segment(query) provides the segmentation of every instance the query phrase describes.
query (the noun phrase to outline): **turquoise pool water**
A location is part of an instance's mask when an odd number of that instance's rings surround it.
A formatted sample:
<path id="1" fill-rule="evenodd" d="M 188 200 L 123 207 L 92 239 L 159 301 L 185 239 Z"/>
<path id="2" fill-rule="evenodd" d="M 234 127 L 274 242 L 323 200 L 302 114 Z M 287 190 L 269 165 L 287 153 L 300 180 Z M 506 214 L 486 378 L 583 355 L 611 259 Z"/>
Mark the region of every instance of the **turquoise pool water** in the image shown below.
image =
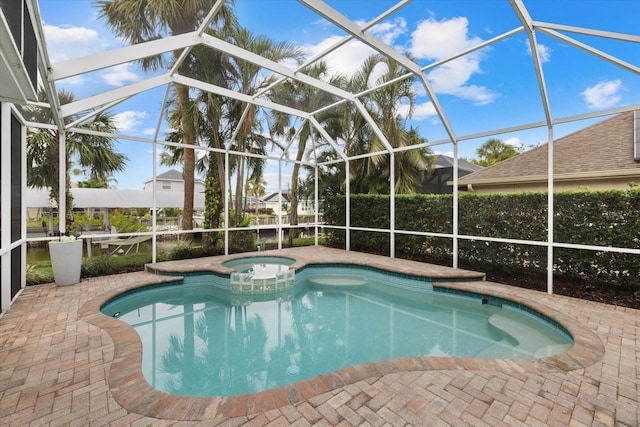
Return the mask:
<path id="1" fill-rule="evenodd" d="M 269 295 L 247 295 L 239 300 L 224 289 L 224 278 L 214 275 L 197 275 L 185 278 L 184 284 L 149 287 L 117 297 L 103 306 L 102 312 L 130 324 L 141 337 L 143 348 L 143 373 L 147 381 L 157 389 L 174 394 L 193 396 L 225 396 L 252 393 L 274 388 L 361 363 L 411 356 L 456 356 L 482 358 L 537 358 L 564 352 L 572 346 L 572 340 L 565 331 L 530 310 L 510 305 L 504 301 L 468 294 L 435 292 L 429 282 L 362 269 L 335 270 L 309 267 L 297 274 L 295 290 Z"/>

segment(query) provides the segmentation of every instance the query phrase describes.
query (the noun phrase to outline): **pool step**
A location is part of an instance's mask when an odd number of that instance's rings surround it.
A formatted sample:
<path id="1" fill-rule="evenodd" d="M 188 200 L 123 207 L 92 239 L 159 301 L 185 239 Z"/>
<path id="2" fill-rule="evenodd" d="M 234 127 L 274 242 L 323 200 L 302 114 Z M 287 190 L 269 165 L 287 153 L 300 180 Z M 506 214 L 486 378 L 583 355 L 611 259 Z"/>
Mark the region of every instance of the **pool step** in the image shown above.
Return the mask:
<path id="1" fill-rule="evenodd" d="M 307 279 L 309 282 L 320 285 L 333 286 L 356 286 L 365 285 L 369 282 L 365 279 L 356 278 L 350 277 L 325 277 L 319 276 L 317 277 L 311 277 Z"/>
<path id="2" fill-rule="evenodd" d="M 496 313 L 489 317 L 488 321 L 491 325 L 505 333 L 518 342 L 518 345 L 512 350 L 507 351 L 503 357 L 518 357 L 519 354 L 526 354 L 538 358 L 550 356 L 564 352 L 570 348 L 571 344 L 548 344 L 549 341 L 547 336 L 539 331 L 532 325 L 525 324 L 517 321 L 506 313 Z"/>

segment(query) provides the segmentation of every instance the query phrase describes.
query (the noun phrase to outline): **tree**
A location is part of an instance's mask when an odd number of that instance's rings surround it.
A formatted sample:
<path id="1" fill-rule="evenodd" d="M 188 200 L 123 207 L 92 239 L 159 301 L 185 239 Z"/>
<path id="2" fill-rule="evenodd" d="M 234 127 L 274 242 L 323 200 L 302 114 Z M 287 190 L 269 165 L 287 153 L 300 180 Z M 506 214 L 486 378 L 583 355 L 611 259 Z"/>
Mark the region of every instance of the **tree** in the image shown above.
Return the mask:
<path id="1" fill-rule="evenodd" d="M 204 91 L 199 91 L 196 97 L 184 103 L 182 109 L 189 113 L 185 116 L 192 128 L 196 143 L 217 149 L 196 162 L 196 172 L 206 172 L 205 191 L 205 225 L 215 227 L 215 219 L 222 210 L 224 186 L 224 160 L 220 150 L 226 149 L 224 142 L 229 141 L 231 150 L 261 155 L 266 154 L 266 146 L 270 139 L 262 133 L 260 111 L 255 105 L 220 96 Z M 252 96 L 273 82 L 274 76 L 265 77 L 258 65 L 233 58 L 206 47 L 196 46 L 185 63 L 190 75 L 202 81 Z M 248 30 L 235 26 L 224 30 L 207 30 L 211 34 L 276 62 L 288 59 L 299 59 L 301 55 L 299 49 L 290 43 L 273 41 L 265 37 L 257 37 Z M 262 176 L 264 159 L 256 157 L 231 156 L 230 172 L 236 174 L 234 220 L 241 223 L 244 210 L 243 199 L 246 179 L 251 176 Z M 169 122 L 174 130 L 166 138 L 171 141 L 181 141 L 184 132 L 179 125 L 185 121 L 176 102 L 171 102 L 169 112 Z M 175 164 L 183 159 L 185 150 L 171 146 L 166 148 L 166 153 L 163 157 L 163 164 Z M 235 140 L 230 141 L 235 129 Z"/>
<path id="2" fill-rule="evenodd" d="M 78 188 L 116 188 L 110 183 L 118 183 L 113 176 L 104 176 L 89 176 L 89 178 L 85 180 L 79 180 L 77 183 Z M 75 175 L 87 175 L 87 171 L 76 168 L 71 172 Z"/>
<path id="3" fill-rule="evenodd" d="M 254 209 L 256 216 L 258 213 L 258 205 L 259 197 L 265 196 L 265 186 L 267 185 L 267 181 L 260 175 L 253 175 L 246 181 L 246 188 L 247 194 L 252 195 L 254 202 Z"/>
<path id="4" fill-rule="evenodd" d="M 475 151 L 479 158 L 480 159 L 473 159 L 472 162 L 480 166 L 487 167 L 520 154 L 513 146 L 505 143 L 499 139 L 493 138 L 488 140 L 480 147 Z"/>
<path id="5" fill-rule="evenodd" d="M 107 182 L 110 175 L 116 172 L 124 170 L 127 160 L 126 156 L 115 151 L 113 138 L 73 132 L 65 132 L 66 165 L 59 164 L 59 149 L 60 134 L 57 129 L 43 128 L 29 129 L 27 137 L 27 186 L 34 188 L 48 188 L 51 200 L 55 200 L 56 204 L 60 207 L 59 178 L 60 166 L 65 167 L 66 208 L 64 214 L 68 224 L 66 232 L 70 232 L 73 227 L 73 198 L 70 191 L 71 185 L 70 173 L 72 164 L 77 164 L 83 171 L 89 171 L 89 180 Z M 108 113 L 102 113 L 95 116 L 93 120 L 77 127 L 107 133 L 115 133 L 116 128 L 112 118 Z M 23 114 L 28 121 L 40 123 L 52 123 L 52 116 L 49 109 L 36 106 L 24 107 Z M 62 91 L 58 95 L 62 105 L 73 102 L 74 98 L 71 93 Z M 47 99 L 43 91 L 38 95 L 41 100 Z M 66 121 L 73 122 L 78 117 L 68 117 Z"/>
<path id="6" fill-rule="evenodd" d="M 326 92 L 297 81 L 288 80 L 277 87 L 274 96 L 275 101 L 303 111 L 314 111 L 336 101 L 336 97 Z M 293 166 L 290 188 L 290 200 L 291 204 L 290 211 L 290 225 L 298 225 L 299 181 L 299 173 L 302 161 L 306 152 L 308 142 L 314 133 L 310 123 L 304 123 L 302 128 L 298 134 L 296 161 Z M 274 112 L 275 120 L 270 131 L 275 135 L 280 135 L 290 139 L 294 138 L 295 132 L 292 118 L 285 114 Z M 305 71 L 308 76 L 327 81 L 332 85 L 337 86 L 341 84 L 342 77 L 334 75 L 330 77 L 328 65 L 323 61 L 319 61 L 308 67 Z M 337 118 L 338 109 L 321 113 L 315 116 L 316 120 L 321 124 Z M 290 243 L 298 234 L 298 229 L 294 228 L 290 230 L 289 237 Z"/>
<path id="7" fill-rule="evenodd" d="M 335 150 L 327 150 L 320 153 L 315 162 L 320 163 L 330 162 L 329 164 L 318 166 L 318 196 L 321 201 L 327 196 L 341 195 L 345 194 L 345 163 L 337 160 L 339 160 L 338 155 Z M 315 167 L 311 166 L 305 165 L 306 176 L 301 185 L 300 196 L 309 199 L 313 199 L 315 192 Z"/>
<path id="8" fill-rule="evenodd" d="M 337 115 L 338 123 L 332 125 L 332 129 L 345 144 L 346 153 L 350 156 L 382 152 L 384 153 L 353 161 L 350 166 L 350 180 L 352 193 L 389 193 L 391 172 L 390 155 L 386 154 L 386 148 L 359 111 L 352 106 L 343 106 L 341 113 Z M 406 119 L 398 112 L 401 106 L 406 105 L 410 115 L 414 107 L 415 95 L 411 79 L 405 79 L 387 85 L 361 97 L 362 103 L 385 137 L 392 148 L 402 148 L 426 142 L 424 138 L 420 136 L 415 128 L 407 128 Z M 395 193 L 412 193 L 418 191 L 423 175 L 430 168 L 431 156 L 427 148 L 397 151 L 394 156 L 395 162 Z M 396 79 L 407 72 L 399 63 L 381 55 L 372 55 L 363 63 L 361 67 L 347 82 L 346 89 L 351 92 L 358 93 L 368 90 L 373 85 L 377 86 Z"/>
<path id="9" fill-rule="evenodd" d="M 151 2 L 147 0 L 104 0 L 98 2 L 101 18 L 106 18 L 108 26 L 120 37 L 132 44 L 136 44 L 160 38 L 166 35 L 180 35 L 198 29 L 202 21 L 217 2 L 216 0 L 194 0 L 179 2 L 175 0 L 159 0 Z M 182 230 L 193 230 L 193 216 L 195 153 L 193 149 L 187 148 L 183 153 L 184 202 L 182 224 Z M 188 146 L 194 144 L 197 137 L 187 106 L 190 101 L 189 87 L 176 84 L 174 94 L 180 118 L 179 125 L 181 129 L 182 143 Z M 212 26 L 233 26 L 237 21 L 230 6 L 233 1 L 227 0 L 227 4 L 223 6 L 210 24 Z M 161 56 L 154 56 L 141 59 L 142 68 L 146 70 L 158 68 L 164 64 Z M 177 60 L 181 52 L 173 51 L 173 61 Z M 180 67 L 179 72 L 187 69 L 188 62 Z"/>
<path id="10" fill-rule="evenodd" d="M 263 155 L 267 153 L 265 149 L 269 139 L 262 134 L 261 122 L 259 118 L 260 110 L 256 105 L 237 101 L 230 101 L 229 121 L 234 129 L 240 126 L 236 139 L 232 143 L 232 148 L 237 151 Z M 300 60 L 303 52 L 296 46 L 289 42 L 276 42 L 264 36 L 257 36 L 247 29 L 239 28 L 233 34 L 233 39 L 238 46 L 272 61 L 277 62 L 285 60 Z M 231 82 L 231 88 L 240 93 L 251 96 L 270 85 L 276 78 L 272 75 L 265 78 L 260 66 L 246 61 L 232 60 L 234 67 L 234 78 Z M 256 157 L 245 157 L 239 156 L 233 165 L 236 175 L 235 210 L 237 214 L 237 219 L 241 222 L 243 213 L 242 199 L 245 177 L 261 177 L 264 164 L 264 159 Z M 241 124 L 241 118 L 244 114 L 244 119 Z"/>

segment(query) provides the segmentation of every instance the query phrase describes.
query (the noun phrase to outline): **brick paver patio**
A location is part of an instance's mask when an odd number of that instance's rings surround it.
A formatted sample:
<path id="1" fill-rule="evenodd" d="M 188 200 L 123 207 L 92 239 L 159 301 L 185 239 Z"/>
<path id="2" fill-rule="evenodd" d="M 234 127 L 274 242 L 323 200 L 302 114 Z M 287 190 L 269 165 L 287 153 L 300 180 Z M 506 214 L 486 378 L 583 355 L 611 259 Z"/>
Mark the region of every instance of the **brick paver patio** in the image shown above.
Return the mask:
<path id="1" fill-rule="evenodd" d="M 139 368 L 140 343 L 135 332 L 121 322 L 97 312 L 97 308 L 112 295 L 139 285 L 164 280 L 161 276 L 141 272 L 82 280 L 79 284 L 63 287 L 44 285 L 27 287 L 0 320 L 0 425 L 16 426 L 35 425 L 102 425 L 125 426 L 164 425 L 287 426 L 328 425 L 415 426 L 482 425 L 637 426 L 640 421 L 640 318 L 637 310 L 541 293 L 482 281 L 449 283 L 445 286 L 477 291 L 519 301 L 528 301 L 535 308 L 563 323 L 576 338 L 576 345 L 566 354 L 533 361 L 482 360 L 458 358 L 409 358 L 359 366 L 270 392 L 230 398 L 191 398 L 168 395 L 154 390 L 145 383 Z M 399 271 L 430 272 L 443 276 L 450 275 L 453 269 L 324 248 L 307 248 L 280 251 L 305 263 L 316 260 L 361 262 Z M 197 268 L 219 269 L 220 257 L 209 259 L 183 261 L 157 266 L 190 270 Z"/>

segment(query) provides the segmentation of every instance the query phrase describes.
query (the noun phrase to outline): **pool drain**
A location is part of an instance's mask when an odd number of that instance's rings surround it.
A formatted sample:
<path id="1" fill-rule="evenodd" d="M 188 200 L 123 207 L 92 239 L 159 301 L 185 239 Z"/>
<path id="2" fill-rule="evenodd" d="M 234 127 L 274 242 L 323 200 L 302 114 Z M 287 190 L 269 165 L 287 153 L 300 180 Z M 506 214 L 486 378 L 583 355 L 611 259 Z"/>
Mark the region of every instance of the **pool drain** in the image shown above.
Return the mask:
<path id="1" fill-rule="evenodd" d="M 296 365 L 290 365 L 287 369 L 287 374 L 294 376 L 300 373 L 300 367 Z"/>

